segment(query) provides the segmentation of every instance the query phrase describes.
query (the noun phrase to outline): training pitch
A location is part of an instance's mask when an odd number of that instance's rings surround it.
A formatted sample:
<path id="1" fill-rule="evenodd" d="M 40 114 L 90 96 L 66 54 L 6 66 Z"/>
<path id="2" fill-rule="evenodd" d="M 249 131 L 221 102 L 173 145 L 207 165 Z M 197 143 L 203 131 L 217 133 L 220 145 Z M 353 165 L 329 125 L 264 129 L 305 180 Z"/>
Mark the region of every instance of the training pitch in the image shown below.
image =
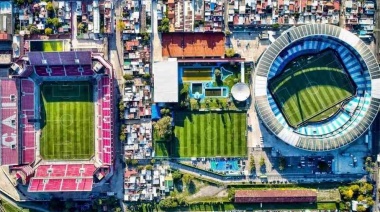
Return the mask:
<path id="1" fill-rule="evenodd" d="M 291 64 L 284 68 L 284 72 L 269 81 L 269 89 L 279 108 L 290 126 L 296 128 L 303 123 L 308 122 L 313 122 L 325 120 L 335 113 L 339 108 L 339 104 L 355 95 L 355 86 L 350 77 L 341 64 L 340 60 L 333 51 L 326 51 L 320 54 L 312 56 L 300 57 L 291 62 Z"/>
<path id="2" fill-rule="evenodd" d="M 183 72 L 182 80 L 185 81 L 211 81 L 212 79 L 212 72 L 211 68 L 196 68 L 194 69 L 184 69 Z"/>
<path id="3" fill-rule="evenodd" d="M 31 51 L 35 51 L 52 52 L 62 52 L 63 50 L 63 41 L 30 41 L 30 47 Z"/>
<path id="4" fill-rule="evenodd" d="M 41 110 L 42 118 L 42 131 L 40 143 L 40 150 L 42 158 L 49 160 L 62 159 L 66 160 L 71 159 L 76 160 L 89 159 L 94 153 L 94 109 L 92 85 L 88 82 L 45 82 L 41 87 L 41 100 L 42 106 Z"/>
<path id="5" fill-rule="evenodd" d="M 246 125 L 246 113 L 240 112 L 177 112 L 175 115 L 175 124 L 174 137 L 171 156 L 178 157 L 204 157 L 227 156 L 234 156 L 238 157 L 247 155 Z"/>

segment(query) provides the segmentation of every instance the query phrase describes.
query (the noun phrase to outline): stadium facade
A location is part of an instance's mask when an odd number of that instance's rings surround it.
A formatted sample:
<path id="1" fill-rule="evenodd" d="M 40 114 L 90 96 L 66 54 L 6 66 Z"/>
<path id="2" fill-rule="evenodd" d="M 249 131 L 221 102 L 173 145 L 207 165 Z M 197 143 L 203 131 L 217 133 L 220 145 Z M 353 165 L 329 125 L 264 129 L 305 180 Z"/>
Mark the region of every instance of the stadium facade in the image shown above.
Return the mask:
<path id="1" fill-rule="evenodd" d="M 294 27 L 286 31 L 273 42 L 261 57 L 259 62 L 256 67 L 254 85 L 255 103 L 256 109 L 261 119 L 267 128 L 279 138 L 290 145 L 303 149 L 313 151 L 325 151 L 339 148 L 353 142 L 365 133 L 369 128 L 376 116 L 378 112 L 380 104 L 380 69 L 375 57 L 366 44 L 355 35 L 346 30 L 333 25 L 321 24 L 311 24 Z M 295 128 L 290 126 L 287 122 L 268 88 L 268 81 L 282 72 L 287 64 L 301 56 L 319 53 L 327 49 L 335 51 L 340 56 L 343 66 L 356 86 L 356 92 L 354 96 L 342 104 L 338 112 L 326 120 L 321 122 L 307 123 Z"/>
<path id="2" fill-rule="evenodd" d="M 112 173 L 113 153 L 113 127 L 114 123 L 113 70 L 112 66 L 102 58 L 101 54 L 86 52 L 29 52 L 24 59 L 11 66 L 12 78 L 0 79 L 1 111 L 1 118 L 2 122 L 0 130 L 2 137 L 2 143 L 0 151 L 0 164 L 9 166 L 12 174 L 23 184 L 29 184 L 28 192 L 87 192 L 92 190 L 93 185 Z M 53 82 L 91 82 L 93 92 L 92 104 L 94 104 L 94 115 L 95 122 L 93 126 L 95 134 L 93 143 L 94 154 L 87 159 L 46 159 L 40 154 L 42 146 L 41 140 L 43 124 L 41 106 L 40 86 L 46 81 Z"/>

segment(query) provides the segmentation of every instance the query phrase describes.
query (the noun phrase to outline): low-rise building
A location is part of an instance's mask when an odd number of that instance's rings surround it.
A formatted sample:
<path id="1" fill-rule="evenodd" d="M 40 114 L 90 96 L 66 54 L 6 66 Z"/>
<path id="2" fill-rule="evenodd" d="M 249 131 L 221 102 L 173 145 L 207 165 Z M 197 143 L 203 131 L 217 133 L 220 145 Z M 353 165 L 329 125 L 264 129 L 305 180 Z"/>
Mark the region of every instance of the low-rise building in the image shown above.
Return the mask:
<path id="1" fill-rule="evenodd" d="M 173 179 L 170 172 L 168 171 L 166 167 L 159 165 L 151 166 L 151 170 L 149 166 L 143 167 L 139 170 L 135 169 L 126 169 L 124 176 L 124 201 L 136 202 L 137 201 L 148 201 L 159 200 L 165 197 L 169 192 L 173 190 Z"/>

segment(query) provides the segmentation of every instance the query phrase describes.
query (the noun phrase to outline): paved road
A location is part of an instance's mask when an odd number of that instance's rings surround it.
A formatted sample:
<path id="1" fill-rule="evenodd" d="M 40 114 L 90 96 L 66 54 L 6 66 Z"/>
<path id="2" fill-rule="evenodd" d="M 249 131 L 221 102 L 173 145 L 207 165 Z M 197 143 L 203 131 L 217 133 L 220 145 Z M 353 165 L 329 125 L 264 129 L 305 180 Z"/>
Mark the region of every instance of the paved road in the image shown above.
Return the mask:
<path id="1" fill-rule="evenodd" d="M 360 179 L 364 175 L 358 174 L 344 174 L 340 175 L 330 174 L 319 175 L 311 174 L 299 174 L 293 173 L 291 174 L 284 174 L 280 175 L 276 174 L 275 175 L 271 174 L 266 174 L 266 181 L 270 182 L 279 181 L 286 181 L 294 183 L 314 183 L 329 182 L 333 182 L 354 181 Z M 171 168 L 179 170 L 183 172 L 193 174 L 193 175 L 212 180 L 221 182 L 222 183 L 233 183 L 253 181 L 256 182 L 261 182 L 262 180 L 257 176 L 222 176 L 199 169 L 172 162 L 168 161 L 167 163 Z"/>
<path id="2" fill-rule="evenodd" d="M 121 33 L 118 27 L 116 27 L 116 33 L 112 34 L 109 38 L 108 42 L 109 46 L 109 55 L 110 61 L 114 69 L 115 77 L 118 83 L 118 88 L 120 92 L 114 95 L 118 98 L 123 90 L 123 77 L 122 79 L 123 72 L 122 65 L 123 57 L 122 40 Z M 115 149 L 115 154 L 114 172 L 110 184 L 112 191 L 116 193 L 117 198 L 122 199 L 123 197 L 123 174 L 124 172 L 121 161 L 123 156 L 121 155 L 122 151 L 122 146 L 118 139 L 119 131 L 119 126 L 118 122 L 115 122 L 115 137 L 114 141 Z M 112 16 L 116 19 L 116 23 L 120 18 L 120 1 L 115 1 L 114 5 L 116 16 Z M 118 114 L 115 114 L 115 120 L 118 120 Z M 117 111 L 117 103 L 114 110 Z"/>
<path id="3" fill-rule="evenodd" d="M 160 33 L 158 31 L 158 23 L 157 16 L 158 18 L 157 11 L 157 1 L 155 0 L 152 3 L 152 9 L 153 13 L 151 21 L 152 21 L 153 43 L 152 48 L 154 49 L 150 50 L 153 52 L 153 62 L 158 62 L 163 60 L 162 55 L 162 50 Z"/>
<path id="4" fill-rule="evenodd" d="M 379 42 L 380 36 L 380 0 L 376 0 L 376 3 L 377 7 L 375 21 L 376 21 L 375 26 L 374 33 L 376 45 L 376 51 L 375 49 L 376 55 L 376 56 L 379 62 L 379 56 L 380 40 Z"/>

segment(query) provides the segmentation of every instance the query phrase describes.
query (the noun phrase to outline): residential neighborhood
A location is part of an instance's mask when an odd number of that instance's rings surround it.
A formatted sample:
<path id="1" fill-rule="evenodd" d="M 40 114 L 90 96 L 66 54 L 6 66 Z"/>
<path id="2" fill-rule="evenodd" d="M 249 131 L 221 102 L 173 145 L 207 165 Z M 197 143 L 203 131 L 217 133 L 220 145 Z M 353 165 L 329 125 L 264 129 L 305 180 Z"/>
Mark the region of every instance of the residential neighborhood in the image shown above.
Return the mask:
<path id="1" fill-rule="evenodd" d="M 255 211 L 349 211 L 360 212 L 380 210 L 379 176 L 380 152 L 380 65 L 380 26 L 377 2 L 372 0 L 89 0 L 82 1 L 50 0 L 0 0 L 0 132 L 2 140 L 0 147 L 0 211 Z"/>

